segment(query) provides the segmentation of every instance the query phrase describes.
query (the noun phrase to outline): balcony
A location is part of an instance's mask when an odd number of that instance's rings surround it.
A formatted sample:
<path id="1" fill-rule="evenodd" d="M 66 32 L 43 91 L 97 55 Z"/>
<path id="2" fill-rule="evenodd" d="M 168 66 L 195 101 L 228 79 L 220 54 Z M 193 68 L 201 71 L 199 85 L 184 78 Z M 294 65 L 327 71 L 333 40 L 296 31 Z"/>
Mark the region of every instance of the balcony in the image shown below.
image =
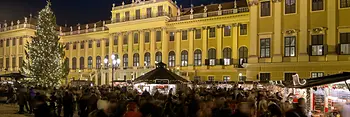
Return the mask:
<path id="1" fill-rule="evenodd" d="M 186 15 L 181 16 L 173 17 L 170 18 L 170 22 L 179 21 L 183 21 L 185 20 L 196 19 L 210 17 L 225 15 L 234 14 L 249 12 L 249 8 L 247 7 L 241 7 L 237 9 L 228 9 L 220 11 L 215 11 L 204 13 L 198 13 L 194 14 Z"/>
<path id="2" fill-rule="evenodd" d="M 26 28 L 31 29 L 36 29 L 36 26 L 32 24 L 28 24 L 24 23 L 25 24 L 19 24 L 10 26 L 6 27 L 8 26 L 4 27 L 0 27 L 0 32 L 10 31 L 11 30 L 22 29 Z"/>
<path id="3" fill-rule="evenodd" d="M 166 16 L 170 17 L 172 15 L 166 12 L 160 12 L 158 13 L 150 14 L 138 16 L 133 16 L 121 18 L 116 18 L 112 19 L 111 23 L 117 23 L 131 21 L 135 21 L 145 19 L 159 17 Z"/>

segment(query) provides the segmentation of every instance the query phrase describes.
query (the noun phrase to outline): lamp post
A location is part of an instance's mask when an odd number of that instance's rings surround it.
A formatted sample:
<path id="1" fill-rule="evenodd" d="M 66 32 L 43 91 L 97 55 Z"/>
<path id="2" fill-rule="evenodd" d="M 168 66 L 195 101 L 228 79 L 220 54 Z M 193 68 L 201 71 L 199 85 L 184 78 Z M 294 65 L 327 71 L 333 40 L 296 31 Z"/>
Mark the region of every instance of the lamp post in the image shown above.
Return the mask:
<path id="1" fill-rule="evenodd" d="M 112 91 L 114 88 L 114 68 L 116 63 L 115 56 L 114 54 L 111 55 L 112 63 Z"/>

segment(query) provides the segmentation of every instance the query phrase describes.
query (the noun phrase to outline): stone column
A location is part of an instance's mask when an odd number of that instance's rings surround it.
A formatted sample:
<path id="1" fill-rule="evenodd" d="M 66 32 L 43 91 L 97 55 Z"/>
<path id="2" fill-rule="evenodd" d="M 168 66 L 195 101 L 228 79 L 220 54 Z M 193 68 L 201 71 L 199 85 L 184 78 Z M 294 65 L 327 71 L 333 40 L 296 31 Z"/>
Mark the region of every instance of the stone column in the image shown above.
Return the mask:
<path id="1" fill-rule="evenodd" d="M 222 53 L 222 38 L 223 34 L 222 36 L 223 32 L 223 26 L 222 25 L 218 25 L 217 27 L 216 34 L 217 43 L 216 54 L 216 58 L 219 59 L 223 58 Z"/>
<path id="2" fill-rule="evenodd" d="M 8 40 L 4 39 L 3 40 L 3 46 L 2 44 L 3 50 L 3 67 L 5 70 L 6 66 L 6 44 L 7 42 L 6 41 Z"/>
<path id="3" fill-rule="evenodd" d="M 175 65 L 177 66 L 181 66 L 181 32 L 179 29 L 177 32 L 176 30 L 175 39 L 175 50 L 176 54 L 175 59 Z"/>
<path id="4" fill-rule="evenodd" d="M 238 62 L 238 53 L 239 53 L 238 48 L 239 48 L 238 45 L 238 41 L 239 31 L 238 33 L 239 28 L 238 30 L 239 25 L 238 23 L 234 23 L 232 27 L 233 27 L 232 30 L 232 37 L 233 41 L 232 46 L 232 58 L 235 60 L 237 60 L 237 62 Z M 236 62 L 236 61 L 233 61 L 231 62 Z M 237 63 L 235 63 L 233 64 L 239 64 Z"/>
<path id="5" fill-rule="evenodd" d="M 16 54 L 15 52 L 16 62 L 16 66 L 15 64 L 16 68 L 16 72 L 17 71 L 21 70 L 19 68 L 19 38 L 17 38 L 15 44 L 16 42 L 15 48 L 16 46 L 16 52 L 15 50 Z M 15 71 L 15 70 L 14 69 L 14 71 Z"/>
<path id="6" fill-rule="evenodd" d="M 70 42 L 69 47 L 69 56 L 70 56 L 69 60 L 70 58 L 69 63 L 69 68 L 72 68 L 72 64 L 73 60 L 72 62 L 73 58 L 73 46 L 74 42 Z"/>
<path id="7" fill-rule="evenodd" d="M 139 48 L 140 62 L 139 61 L 140 66 L 139 64 L 140 67 L 144 67 L 145 62 L 144 57 L 145 54 L 144 49 L 145 51 L 144 44 L 145 46 L 144 37 L 144 32 L 145 31 L 141 30 L 139 32 L 139 40 L 140 38 L 139 43 Z"/>
<path id="8" fill-rule="evenodd" d="M 133 67 L 133 33 L 131 32 L 126 33 L 128 34 L 128 67 Z"/>
<path id="9" fill-rule="evenodd" d="M 249 27 L 250 45 L 248 50 L 249 52 L 249 57 L 248 62 L 251 63 L 258 63 L 258 55 L 257 51 L 258 43 L 257 45 L 258 37 L 258 17 L 259 13 L 258 6 L 258 1 L 254 0 L 249 0 L 250 12 L 250 22 Z M 250 79 L 249 76 L 247 76 L 248 78 L 246 79 Z"/>
<path id="10" fill-rule="evenodd" d="M 118 38 L 118 45 L 117 46 L 118 50 L 118 54 L 120 61 L 119 68 L 123 68 L 123 34 L 121 33 L 119 33 Z"/>
<path id="11" fill-rule="evenodd" d="M 168 56 L 169 52 L 168 48 L 169 40 L 169 32 L 167 32 L 166 28 L 163 27 L 162 30 L 162 60 L 168 67 Z M 178 56 L 180 55 L 175 55 Z"/>
<path id="12" fill-rule="evenodd" d="M 328 29 L 326 35 L 328 37 L 326 37 L 328 48 L 328 53 L 326 57 L 327 61 L 335 61 L 339 60 L 336 58 L 338 57 L 336 52 L 337 42 L 338 37 L 336 36 L 338 35 L 337 30 L 337 23 L 338 25 L 337 14 L 338 14 L 337 11 L 338 11 L 337 2 L 336 0 L 332 0 L 327 2 L 327 5 L 325 9 L 327 9 L 327 25 Z"/>
<path id="13" fill-rule="evenodd" d="M 96 63 L 97 65 L 96 59 L 97 55 L 96 54 L 97 43 L 96 40 L 91 40 L 92 42 L 92 64 L 94 71 L 98 70 L 97 69 Z M 96 85 L 98 85 L 98 74 L 99 73 L 95 72 L 95 77 L 94 76 L 95 84 Z"/>
<path id="14" fill-rule="evenodd" d="M 87 68 L 88 68 L 88 56 L 89 58 L 88 51 L 89 49 L 88 44 L 89 42 L 85 40 L 84 42 L 83 40 L 84 44 L 84 67 Z M 91 80 L 91 79 L 90 78 L 90 80 Z"/>
<path id="15" fill-rule="evenodd" d="M 281 33 L 282 27 L 282 15 L 284 14 L 283 11 L 282 6 L 282 2 L 277 0 L 277 1 L 274 2 L 274 11 L 273 9 L 274 15 L 274 30 L 272 42 L 273 48 L 273 52 L 272 61 L 275 62 L 282 62 L 282 51 L 283 49 L 281 48 L 283 44 L 281 41 L 282 39 L 283 41 L 282 35 L 282 31 Z"/>
<path id="16" fill-rule="evenodd" d="M 114 40 L 113 42 L 114 34 L 110 34 L 109 37 L 108 41 L 109 39 L 108 53 L 109 59 L 108 57 L 109 61 L 109 62 L 111 66 L 108 70 L 108 77 L 109 81 L 108 79 L 109 82 L 106 84 L 111 84 L 112 82 L 112 80 L 114 80 L 112 75 L 113 69 L 112 71 L 113 61 L 111 58 L 111 57 L 114 53 L 113 50 L 114 42 L 113 44 Z"/>
<path id="17" fill-rule="evenodd" d="M 201 35 L 202 39 L 202 47 L 203 45 L 202 54 L 202 60 L 201 64 L 204 65 L 205 63 L 205 59 L 207 59 L 208 55 L 207 57 L 208 47 L 208 27 L 202 27 L 202 37 Z"/>
<path id="18" fill-rule="evenodd" d="M 151 60 L 151 63 L 150 61 L 151 65 L 149 66 L 155 66 L 155 55 L 156 51 L 155 53 L 156 49 L 155 51 L 156 45 L 155 46 L 156 42 L 156 30 L 154 29 L 152 29 L 150 33 L 150 54 L 151 58 L 150 56 Z"/>
<path id="19" fill-rule="evenodd" d="M 189 29 L 189 39 L 188 37 L 189 41 L 189 45 L 188 56 L 188 65 L 190 69 L 193 69 L 194 63 L 194 28 L 190 28 L 192 29 Z M 176 56 L 180 56 L 182 55 L 178 55 Z"/>
<path id="20" fill-rule="evenodd" d="M 308 24 L 309 16 L 309 12 L 302 12 L 298 13 L 300 14 L 300 32 L 297 45 L 298 47 L 297 51 L 298 53 L 298 61 L 302 61 L 304 62 L 309 61 L 309 57 L 307 52 L 308 44 L 309 35 L 308 28 L 309 22 Z M 310 5 L 308 0 L 301 0 L 300 2 L 299 0 L 300 11 L 309 11 L 309 5 Z"/>
<path id="21" fill-rule="evenodd" d="M 77 58 L 76 56 L 77 62 L 77 69 L 80 70 L 81 69 L 80 64 L 81 51 L 80 53 L 81 49 L 81 45 L 80 47 L 81 42 L 77 42 L 77 46 L 76 44 L 77 50 Z M 80 79 L 80 76 L 79 77 Z"/>
<path id="22" fill-rule="evenodd" d="M 13 40 L 14 38 L 11 39 L 7 41 L 9 41 L 9 55 L 8 53 L 9 57 L 9 68 L 8 69 L 9 71 L 13 71 L 12 67 L 13 68 L 12 66 L 14 66 L 12 63 L 12 58 L 13 56 L 12 57 L 13 53 L 12 45 L 13 47 L 12 43 L 13 45 Z"/>

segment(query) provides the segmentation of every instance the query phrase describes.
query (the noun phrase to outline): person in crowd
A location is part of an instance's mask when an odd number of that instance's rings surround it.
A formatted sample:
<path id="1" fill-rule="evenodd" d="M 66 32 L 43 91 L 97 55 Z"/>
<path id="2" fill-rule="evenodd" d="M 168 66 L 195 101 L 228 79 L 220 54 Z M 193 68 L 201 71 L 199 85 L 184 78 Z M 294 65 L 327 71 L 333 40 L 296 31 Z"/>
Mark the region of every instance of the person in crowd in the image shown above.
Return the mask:
<path id="1" fill-rule="evenodd" d="M 64 117 L 73 117 L 73 112 L 74 112 L 73 108 L 74 110 L 73 104 L 73 100 L 74 102 L 72 94 L 68 91 L 66 91 L 63 97 L 63 103 Z"/>
<path id="2" fill-rule="evenodd" d="M 54 115 L 50 112 L 52 112 L 50 107 L 47 105 L 46 101 L 46 97 L 43 95 L 38 95 L 37 94 L 35 103 L 36 107 L 34 111 L 34 116 L 37 117 L 54 117 Z"/>
<path id="3" fill-rule="evenodd" d="M 299 98 L 295 108 L 291 110 L 286 113 L 286 117 L 307 117 L 306 108 L 305 109 L 306 105 L 305 100 L 304 98 Z"/>
<path id="4" fill-rule="evenodd" d="M 26 94 L 24 90 L 26 90 L 22 87 L 20 87 L 19 90 L 17 98 L 18 99 L 19 111 L 18 113 L 20 114 L 24 114 L 25 113 L 24 108 L 27 102 L 27 98 Z"/>
<path id="5" fill-rule="evenodd" d="M 109 104 L 104 108 L 92 111 L 88 116 L 89 117 L 116 117 L 115 115 L 115 111 L 117 108 L 117 101 L 115 100 L 111 100 L 107 103 Z"/>
<path id="6" fill-rule="evenodd" d="M 130 102 L 127 106 L 127 110 L 125 114 L 124 113 L 123 117 L 142 117 L 142 114 L 137 110 L 139 110 L 136 103 L 134 102 Z"/>

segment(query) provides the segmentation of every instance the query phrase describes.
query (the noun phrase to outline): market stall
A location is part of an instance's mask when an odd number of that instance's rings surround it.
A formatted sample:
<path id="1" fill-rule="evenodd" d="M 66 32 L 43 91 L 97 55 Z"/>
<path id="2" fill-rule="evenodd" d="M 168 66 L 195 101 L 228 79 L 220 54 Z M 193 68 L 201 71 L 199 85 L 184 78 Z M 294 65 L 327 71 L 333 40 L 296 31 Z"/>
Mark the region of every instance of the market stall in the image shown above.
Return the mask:
<path id="1" fill-rule="evenodd" d="M 138 90 L 140 92 L 147 91 L 151 93 L 152 94 L 157 90 L 161 93 L 168 94 L 171 90 L 173 94 L 174 92 L 175 94 L 176 90 L 186 87 L 189 81 L 174 73 L 166 69 L 166 64 L 165 64 L 161 62 L 157 64 L 156 69 L 153 70 L 139 77 L 134 80 L 134 88 Z"/>
<path id="2" fill-rule="evenodd" d="M 291 89 L 294 91 L 293 94 L 298 95 L 305 95 L 303 96 L 299 96 L 306 99 L 309 106 L 310 111 L 315 113 L 314 114 L 314 115 L 321 116 L 325 116 L 331 114 L 335 111 L 338 111 L 336 107 L 340 103 L 349 103 L 350 97 L 350 89 L 347 80 L 349 80 L 350 78 L 350 72 L 343 72 L 343 73 L 314 78 L 305 79 L 301 81 L 300 80 L 297 74 L 295 75 L 294 76 L 293 81 L 285 81 L 282 83 L 278 85 L 284 87 L 288 90 Z M 301 91 L 302 93 L 298 92 L 294 92 L 297 91 Z"/>

